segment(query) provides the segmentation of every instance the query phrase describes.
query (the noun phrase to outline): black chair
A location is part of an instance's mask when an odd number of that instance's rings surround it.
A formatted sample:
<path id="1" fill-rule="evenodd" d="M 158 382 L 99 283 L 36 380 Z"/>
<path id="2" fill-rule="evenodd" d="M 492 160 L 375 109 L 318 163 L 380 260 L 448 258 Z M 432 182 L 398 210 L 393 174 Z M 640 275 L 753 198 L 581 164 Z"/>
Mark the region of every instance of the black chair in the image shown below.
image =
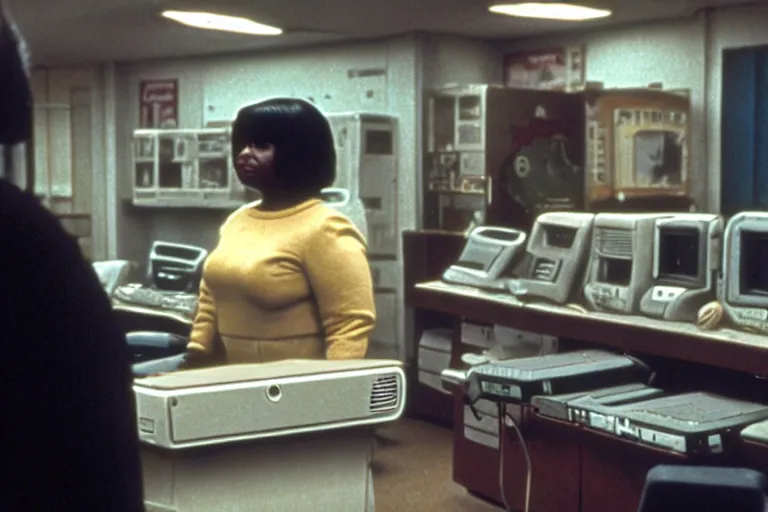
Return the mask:
<path id="1" fill-rule="evenodd" d="M 183 354 L 186 350 L 187 338 L 172 333 L 149 331 L 142 331 L 140 332 L 131 332 L 126 335 L 127 341 L 135 363 L 140 363 Z"/>
<path id="2" fill-rule="evenodd" d="M 768 485 L 768 478 L 762 473 L 748 469 L 737 468 L 683 466 L 658 465 L 648 473 L 638 512 L 766 512 L 768 501 L 765 492 Z"/>

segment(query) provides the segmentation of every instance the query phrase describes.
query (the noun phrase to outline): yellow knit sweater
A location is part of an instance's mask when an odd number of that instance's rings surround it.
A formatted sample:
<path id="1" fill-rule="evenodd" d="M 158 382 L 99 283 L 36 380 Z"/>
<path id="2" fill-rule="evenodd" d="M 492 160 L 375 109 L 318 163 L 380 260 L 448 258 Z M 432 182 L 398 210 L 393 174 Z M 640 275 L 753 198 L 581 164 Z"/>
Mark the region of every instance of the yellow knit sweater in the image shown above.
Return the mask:
<path id="1" fill-rule="evenodd" d="M 262 211 L 254 204 L 247 205 L 234 212 L 221 227 L 219 244 L 209 257 L 204 268 L 198 309 L 187 349 L 198 352 L 210 352 L 219 337 L 231 363 L 265 362 L 296 358 L 356 359 L 365 357 L 368 337 L 375 324 L 375 311 L 371 275 L 366 256 L 365 241 L 360 233 L 346 217 L 316 200 L 310 200 L 289 209 L 278 211 Z"/>

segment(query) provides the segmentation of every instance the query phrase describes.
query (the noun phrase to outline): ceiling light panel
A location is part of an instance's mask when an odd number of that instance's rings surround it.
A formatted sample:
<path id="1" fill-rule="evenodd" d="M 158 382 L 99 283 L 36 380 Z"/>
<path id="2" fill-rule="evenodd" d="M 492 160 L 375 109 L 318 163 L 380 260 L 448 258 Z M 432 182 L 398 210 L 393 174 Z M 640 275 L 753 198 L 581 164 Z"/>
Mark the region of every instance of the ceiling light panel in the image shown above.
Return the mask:
<path id="1" fill-rule="evenodd" d="M 187 26 L 202 29 L 250 35 L 265 36 L 273 36 L 280 35 L 284 32 L 279 28 L 257 22 L 247 18 L 230 16 L 205 12 L 173 11 L 164 11 L 161 16 Z"/>
<path id="2" fill-rule="evenodd" d="M 489 11 L 493 13 L 516 17 L 568 21 L 585 21 L 609 17 L 612 13 L 610 9 L 588 5 L 583 3 L 549 2 L 526 2 L 524 3 L 516 3 L 496 4 L 489 6 Z"/>

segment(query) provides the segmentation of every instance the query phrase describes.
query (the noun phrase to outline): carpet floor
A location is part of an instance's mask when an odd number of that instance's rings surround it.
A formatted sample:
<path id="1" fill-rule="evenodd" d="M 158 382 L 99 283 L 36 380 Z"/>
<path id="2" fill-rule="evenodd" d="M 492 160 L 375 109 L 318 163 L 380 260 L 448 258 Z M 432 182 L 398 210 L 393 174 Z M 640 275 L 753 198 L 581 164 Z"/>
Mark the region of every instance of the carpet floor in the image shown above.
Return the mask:
<path id="1" fill-rule="evenodd" d="M 472 496 L 452 481 L 452 430 L 416 420 L 405 419 L 392 426 L 377 431 L 373 468 L 376 504 L 376 512 L 500 512 L 502 509 Z"/>

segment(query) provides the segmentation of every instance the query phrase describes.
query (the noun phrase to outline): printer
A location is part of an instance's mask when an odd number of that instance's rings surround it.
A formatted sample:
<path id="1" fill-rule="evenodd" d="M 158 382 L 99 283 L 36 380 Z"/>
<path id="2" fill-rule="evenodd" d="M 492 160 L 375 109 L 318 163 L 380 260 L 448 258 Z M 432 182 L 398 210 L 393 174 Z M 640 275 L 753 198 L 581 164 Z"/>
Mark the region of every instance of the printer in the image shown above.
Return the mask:
<path id="1" fill-rule="evenodd" d="M 379 360 L 288 360 L 271 363 L 234 365 L 178 372 L 134 381 L 139 436 L 141 441 L 147 510 L 184 512 L 251 511 L 302 512 L 308 510 L 373 511 L 373 490 L 370 469 L 374 428 L 397 420 L 402 416 L 405 405 L 405 374 L 399 361 Z"/>

